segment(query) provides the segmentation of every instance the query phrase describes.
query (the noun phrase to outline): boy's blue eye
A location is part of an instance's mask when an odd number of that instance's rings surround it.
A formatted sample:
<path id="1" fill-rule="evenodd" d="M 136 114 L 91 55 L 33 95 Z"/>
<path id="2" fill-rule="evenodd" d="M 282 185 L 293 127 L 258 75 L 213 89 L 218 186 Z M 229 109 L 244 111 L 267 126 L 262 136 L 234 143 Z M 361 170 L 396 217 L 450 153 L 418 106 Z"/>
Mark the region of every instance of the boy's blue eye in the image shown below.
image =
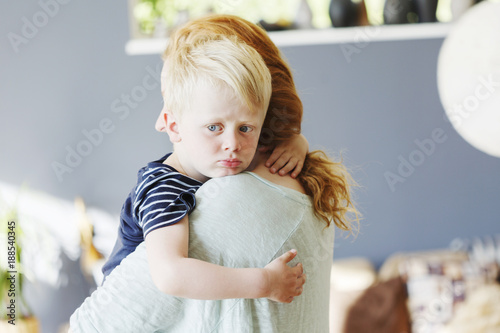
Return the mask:
<path id="1" fill-rule="evenodd" d="M 240 131 L 241 131 L 245 133 L 249 132 L 253 129 L 251 127 L 247 126 L 242 126 L 240 127 Z"/>
<path id="2" fill-rule="evenodd" d="M 209 131 L 215 132 L 216 131 L 220 130 L 221 126 L 217 125 L 208 125 L 207 127 Z"/>

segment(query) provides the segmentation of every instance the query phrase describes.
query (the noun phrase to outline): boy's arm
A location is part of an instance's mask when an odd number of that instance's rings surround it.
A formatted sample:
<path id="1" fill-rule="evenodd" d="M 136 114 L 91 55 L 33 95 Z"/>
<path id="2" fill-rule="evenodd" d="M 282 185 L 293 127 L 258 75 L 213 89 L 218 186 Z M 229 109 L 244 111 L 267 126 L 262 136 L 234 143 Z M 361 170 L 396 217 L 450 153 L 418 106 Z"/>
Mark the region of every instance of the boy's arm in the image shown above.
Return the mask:
<path id="1" fill-rule="evenodd" d="M 265 164 L 273 174 L 279 171 L 279 175 L 283 176 L 292 171 L 291 176 L 292 178 L 296 178 L 301 171 L 307 154 L 309 149 L 309 144 L 306 138 L 302 134 L 298 134 L 286 141 L 282 142 L 274 148 L 272 153 Z"/>
<path id="2" fill-rule="evenodd" d="M 152 279 L 158 289 L 163 292 L 170 295 L 187 298 L 212 300 L 234 298 L 257 298 L 266 297 L 276 301 L 289 303 L 302 292 L 302 286 L 306 278 L 302 271 L 301 263 L 291 268 L 286 264 L 295 257 L 296 251 L 290 251 L 270 263 L 264 268 L 228 268 L 188 257 L 189 223 L 185 216 L 179 223 L 151 231 L 146 237 L 146 244 L 148 260 Z"/>

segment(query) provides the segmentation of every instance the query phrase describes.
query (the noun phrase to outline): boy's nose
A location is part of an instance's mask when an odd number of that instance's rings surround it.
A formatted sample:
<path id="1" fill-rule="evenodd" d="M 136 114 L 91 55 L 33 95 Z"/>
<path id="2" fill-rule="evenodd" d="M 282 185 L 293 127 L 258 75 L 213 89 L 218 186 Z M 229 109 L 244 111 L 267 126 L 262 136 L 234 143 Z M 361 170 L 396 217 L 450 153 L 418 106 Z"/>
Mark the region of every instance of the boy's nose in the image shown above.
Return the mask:
<path id="1" fill-rule="evenodd" d="M 224 133 L 227 135 L 225 135 L 223 147 L 225 151 L 239 151 L 241 148 L 241 144 L 239 139 L 236 133 Z"/>

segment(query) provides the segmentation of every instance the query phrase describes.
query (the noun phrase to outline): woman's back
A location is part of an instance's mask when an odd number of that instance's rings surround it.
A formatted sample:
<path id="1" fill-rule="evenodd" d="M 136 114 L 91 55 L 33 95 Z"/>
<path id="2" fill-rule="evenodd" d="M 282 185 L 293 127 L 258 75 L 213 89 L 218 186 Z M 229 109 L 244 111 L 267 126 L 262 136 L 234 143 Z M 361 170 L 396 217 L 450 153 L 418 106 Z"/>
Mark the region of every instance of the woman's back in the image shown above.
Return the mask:
<path id="1" fill-rule="evenodd" d="M 197 208 L 190 216 L 190 241 L 189 256 L 229 267 L 263 267 L 273 259 L 292 248 L 298 249 L 298 255 L 290 264 L 301 262 L 307 275 L 307 280 L 302 294 L 289 304 L 278 303 L 264 299 L 233 299 L 218 301 L 206 301 L 177 298 L 160 293 L 154 286 L 148 271 L 144 242 L 110 274 L 106 283 L 87 299 L 72 317 L 72 328 L 76 331 L 80 329 L 85 332 L 104 331 L 134 332 L 138 330 L 147 332 L 328 332 L 328 312 L 330 276 L 334 236 L 334 226 L 326 228 L 326 224 L 315 216 L 310 197 L 295 190 L 272 183 L 253 173 L 246 172 L 238 175 L 210 180 L 201 187 L 197 194 Z"/>
<path id="2" fill-rule="evenodd" d="M 298 249 L 298 255 L 290 264 L 301 262 L 308 277 L 302 295 L 295 298 L 291 304 L 281 304 L 265 299 L 246 299 L 222 301 L 210 301 L 203 304 L 203 311 L 210 309 L 217 312 L 220 304 L 230 305 L 228 312 L 222 316 L 218 316 L 220 320 L 216 325 L 217 332 L 231 332 L 231 328 L 238 327 L 238 331 L 261 332 L 328 332 L 328 315 L 330 272 L 333 255 L 334 226 L 326 228 L 326 224 L 315 216 L 310 197 L 295 190 L 271 182 L 254 173 L 245 173 L 235 176 L 211 180 L 197 192 L 198 207 L 190 216 L 191 237 L 189 253 L 198 258 L 231 267 L 263 267 L 269 262 L 292 248 Z M 211 237 L 199 237 L 206 234 Z M 210 327 L 203 327 L 202 332 Z M 281 183 L 289 182 L 283 179 Z"/>

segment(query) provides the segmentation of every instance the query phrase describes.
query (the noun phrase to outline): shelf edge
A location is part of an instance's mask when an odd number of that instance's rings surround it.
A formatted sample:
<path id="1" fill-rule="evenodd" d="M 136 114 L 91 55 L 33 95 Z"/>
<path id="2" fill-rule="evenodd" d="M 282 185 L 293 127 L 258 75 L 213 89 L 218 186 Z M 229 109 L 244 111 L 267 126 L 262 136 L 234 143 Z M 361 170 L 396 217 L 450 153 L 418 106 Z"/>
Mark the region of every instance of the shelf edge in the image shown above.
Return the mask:
<path id="1" fill-rule="evenodd" d="M 312 30 L 294 30 L 275 32 L 270 32 L 269 35 L 275 44 L 280 47 L 333 44 L 352 43 L 357 44 L 378 41 L 388 41 L 405 40 L 424 39 L 445 38 L 451 29 L 452 23 L 420 23 L 418 24 L 394 25 L 372 26 L 365 26 L 345 28 L 333 28 Z M 125 54 L 132 55 L 161 54 L 167 45 L 168 38 L 154 38 L 150 39 L 133 39 L 128 41 L 125 46 Z"/>

